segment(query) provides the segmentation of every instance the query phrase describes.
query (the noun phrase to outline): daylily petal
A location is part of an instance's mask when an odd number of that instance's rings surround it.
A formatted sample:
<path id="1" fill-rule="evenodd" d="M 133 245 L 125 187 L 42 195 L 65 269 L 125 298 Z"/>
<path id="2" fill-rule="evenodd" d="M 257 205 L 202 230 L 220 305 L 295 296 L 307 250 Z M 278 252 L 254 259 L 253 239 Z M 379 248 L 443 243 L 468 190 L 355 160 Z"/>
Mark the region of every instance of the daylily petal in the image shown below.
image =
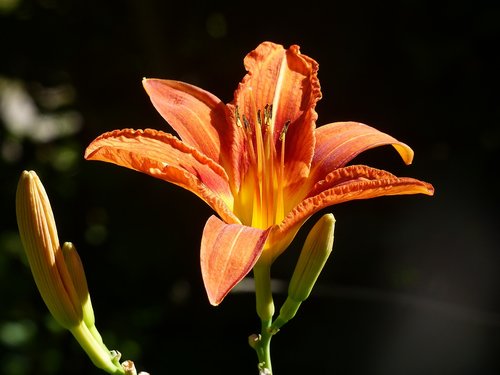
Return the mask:
<path id="1" fill-rule="evenodd" d="M 390 195 L 413 194 L 421 193 L 429 195 L 433 195 L 434 190 L 431 184 L 412 178 L 404 177 L 398 177 L 386 171 L 362 165 L 354 165 L 340 168 L 339 168 L 328 174 L 324 180 L 318 182 L 309 193 L 306 199 L 317 196 L 332 188 L 343 188 L 335 191 L 343 197 L 338 197 L 339 201 L 334 204 L 349 200 L 376 197 L 382 195 Z M 378 192 L 378 187 L 386 190 Z"/>
<path id="2" fill-rule="evenodd" d="M 199 150 L 207 156 L 220 164 L 223 164 L 222 156 L 228 148 L 229 142 L 225 137 L 229 132 L 229 126 L 226 121 L 226 105 L 218 98 L 209 92 L 197 87 L 180 81 L 156 79 L 143 79 L 143 85 L 154 106 L 161 115 L 172 127 L 176 131 L 183 142 Z"/>
<path id="3" fill-rule="evenodd" d="M 201 243 L 201 270 L 204 283 L 210 303 L 215 306 L 219 304 L 234 286 L 246 276 L 254 266 L 262 251 L 270 230 L 263 230 L 237 224 L 226 224 L 215 216 L 211 216 L 208 220 L 205 226 Z"/>
<path id="4" fill-rule="evenodd" d="M 316 145 L 310 173 L 314 174 L 313 180 L 318 180 L 324 178 L 327 174 L 336 169 L 344 166 L 355 157 L 366 150 L 376 147 L 386 145 L 392 145 L 398 152 L 406 164 L 411 164 L 414 154 L 412 149 L 407 145 L 397 140 L 391 136 L 372 127 L 358 122 L 337 122 L 321 126 L 315 130 L 316 141 Z"/>
<path id="5" fill-rule="evenodd" d="M 278 113 L 277 123 L 284 124 L 289 120 L 291 121 L 286 131 L 285 162 L 286 167 L 285 172 L 286 181 L 291 184 L 300 179 L 307 177 L 315 149 L 315 137 L 314 132 L 318 116 L 315 110 L 316 103 L 321 99 L 320 83 L 317 77 L 318 67 L 317 62 L 307 56 L 301 55 L 298 46 L 292 46 L 287 52 L 287 75 L 285 79 L 287 84 L 282 91 L 279 108 L 283 111 Z M 286 105 L 280 103 L 287 103 Z"/>
<path id="6" fill-rule="evenodd" d="M 269 247 L 275 258 L 288 246 L 303 223 L 313 214 L 326 207 L 347 201 L 373 198 L 383 196 L 396 195 L 417 194 L 434 195 L 434 189 L 432 185 L 416 179 L 405 177 L 397 177 L 390 173 L 385 171 L 361 165 L 355 165 L 337 169 L 330 173 L 325 180 L 318 182 L 306 198 L 291 211 L 277 228 L 272 230 L 268 240 Z"/>
<path id="7" fill-rule="evenodd" d="M 238 106 L 239 112 L 246 115 L 251 122 L 257 115 L 257 110 L 262 110 L 268 105 L 272 105 L 273 113 L 271 129 L 274 133 L 274 140 L 277 151 L 281 152 L 281 143 L 279 139 L 285 124 L 289 122 L 286 138 L 285 163 L 286 181 L 292 182 L 307 176 L 314 150 L 314 131 L 317 114 L 314 109 L 317 101 L 321 98 L 319 81 L 317 77 L 318 65 L 314 60 L 300 53 L 299 46 L 293 45 L 286 51 L 281 45 L 266 42 L 261 44 L 244 58 L 244 64 L 248 72 L 236 90 L 234 104 Z"/>
<path id="8" fill-rule="evenodd" d="M 232 212 L 233 199 L 230 189 L 227 175 L 222 167 L 209 158 L 170 134 L 150 129 L 143 130 L 123 129 L 102 134 L 91 143 L 86 150 L 85 155 L 86 160 L 96 160 L 109 162 L 150 175 L 157 178 L 173 183 L 193 192 L 207 203 L 228 222 L 240 222 Z"/>

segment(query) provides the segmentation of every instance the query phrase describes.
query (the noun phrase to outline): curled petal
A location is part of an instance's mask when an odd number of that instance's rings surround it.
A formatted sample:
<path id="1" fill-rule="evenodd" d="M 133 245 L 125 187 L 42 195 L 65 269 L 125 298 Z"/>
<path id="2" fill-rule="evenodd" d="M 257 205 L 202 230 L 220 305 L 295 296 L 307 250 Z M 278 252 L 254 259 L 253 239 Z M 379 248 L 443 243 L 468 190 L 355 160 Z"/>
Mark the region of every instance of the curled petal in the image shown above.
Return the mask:
<path id="1" fill-rule="evenodd" d="M 335 199 L 330 205 L 356 199 L 366 199 L 388 195 L 396 195 L 419 194 L 433 195 L 434 189 L 431 184 L 413 178 L 403 177 L 398 177 L 386 171 L 362 165 L 355 165 L 337 169 L 329 174 L 325 179 L 317 183 L 305 200 L 306 201 L 310 198 L 315 198 L 319 196 L 331 196 L 331 199 Z"/>
<path id="2" fill-rule="evenodd" d="M 314 133 L 318 116 L 315 110 L 316 104 L 321 98 L 320 84 L 317 75 L 319 66 L 316 61 L 300 53 L 298 46 L 291 46 L 287 53 L 287 69 L 285 79 L 287 84 L 282 90 L 280 101 L 286 105 L 280 104 L 277 119 L 279 135 L 283 130 L 283 125 L 290 121 L 289 126 L 286 130 L 285 163 L 287 167 L 285 171 L 285 177 L 290 185 L 308 175 L 315 148 L 315 137 Z"/>
<path id="3" fill-rule="evenodd" d="M 272 128 L 276 150 L 281 150 L 281 135 L 282 131 L 287 123 L 286 140 L 285 163 L 287 167 L 285 171 L 285 179 L 291 183 L 307 176 L 313 155 L 314 149 L 314 132 L 317 115 L 315 108 L 317 102 L 321 97 L 320 85 L 317 77 L 318 65 L 316 61 L 300 53 L 299 46 L 293 45 L 288 49 L 284 49 L 281 45 L 268 42 L 263 42 L 245 57 L 244 64 L 248 72 L 236 90 L 234 104 L 238 107 L 240 114 L 245 114 L 251 121 L 255 116 L 258 110 L 262 110 L 268 105 L 272 105 Z"/>
<path id="4" fill-rule="evenodd" d="M 215 306 L 219 304 L 234 286 L 246 276 L 254 266 L 262 251 L 270 230 L 263 230 L 238 224 L 226 224 L 215 216 L 211 216 L 208 220 L 205 226 L 201 243 L 201 270 L 204 283 L 210 303 Z"/>
<path id="5" fill-rule="evenodd" d="M 385 145 L 392 145 L 398 152 L 406 164 L 411 164 L 413 157 L 413 150 L 407 145 L 397 140 L 391 136 L 365 124 L 354 122 L 336 122 L 317 128 L 315 133 L 316 137 L 316 145 L 311 172 L 314 174 L 316 180 L 322 179 L 333 170 L 344 166 L 360 153 L 372 148 Z"/>
<path id="6" fill-rule="evenodd" d="M 207 203 L 228 222 L 240 222 L 231 211 L 233 204 L 233 197 L 230 190 L 227 174 L 221 166 L 195 149 L 182 142 L 170 134 L 150 129 L 143 130 L 123 129 L 103 134 L 94 140 L 88 147 L 85 153 L 86 160 L 96 160 L 114 163 L 120 166 L 135 170 L 178 185 L 194 193 Z"/>

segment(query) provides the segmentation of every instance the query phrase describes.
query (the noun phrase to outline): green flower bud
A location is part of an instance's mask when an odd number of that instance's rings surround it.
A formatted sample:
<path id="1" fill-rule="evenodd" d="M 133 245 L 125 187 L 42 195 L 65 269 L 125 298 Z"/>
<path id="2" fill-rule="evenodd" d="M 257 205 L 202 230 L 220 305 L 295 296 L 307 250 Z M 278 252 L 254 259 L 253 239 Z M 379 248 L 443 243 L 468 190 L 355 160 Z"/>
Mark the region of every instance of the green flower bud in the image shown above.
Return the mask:
<path id="1" fill-rule="evenodd" d="M 65 242 L 62 247 L 62 251 L 66 265 L 72 280 L 81 305 L 83 310 L 83 319 L 88 328 L 95 325 L 95 318 L 92 306 L 86 278 L 82 263 L 74 245 L 70 242 Z"/>
<path id="2" fill-rule="evenodd" d="M 313 227 L 307 237 L 303 247 L 289 285 L 288 294 L 294 301 L 301 302 L 307 299 L 332 250 L 333 244 L 335 220 L 333 214 L 325 214 Z"/>
<path id="3" fill-rule="evenodd" d="M 74 285 L 83 311 L 83 321 L 96 341 L 105 351 L 109 351 L 105 345 L 100 334 L 95 326 L 95 317 L 92 305 L 87 282 L 82 262 L 74 245 L 70 242 L 64 242 L 62 249 L 66 265 Z"/>
<path id="4" fill-rule="evenodd" d="M 288 297 L 280 310 L 280 314 L 270 328 L 271 334 L 275 334 L 284 324 L 294 317 L 302 302 L 308 298 L 332 250 L 333 244 L 335 220 L 333 214 L 325 214 L 314 226 L 311 230 L 306 239 L 290 282 L 288 290 Z"/>

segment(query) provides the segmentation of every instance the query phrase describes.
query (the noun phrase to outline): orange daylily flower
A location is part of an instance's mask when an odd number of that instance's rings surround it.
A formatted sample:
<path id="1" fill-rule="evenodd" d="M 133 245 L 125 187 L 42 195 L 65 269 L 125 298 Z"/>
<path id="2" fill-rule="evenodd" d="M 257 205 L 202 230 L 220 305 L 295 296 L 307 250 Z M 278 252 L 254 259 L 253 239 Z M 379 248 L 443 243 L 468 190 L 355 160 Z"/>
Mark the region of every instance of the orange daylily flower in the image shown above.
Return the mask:
<path id="1" fill-rule="evenodd" d="M 138 130 L 128 129 L 111 131 L 96 138 L 87 148 L 84 158 L 114 163 L 178 185 L 193 192 L 207 203 L 219 216 L 211 215 L 205 226 L 201 242 L 201 270 L 209 301 L 214 305 L 219 304 L 231 289 L 250 272 L 258 260 L 272 262 L 286 249 L 303 223 L 312 215 L 325 207 L 347 201 L 390 195 L 415 194 L 433 195 L 433 185 L 411 178 L 397 177 L 388 172 L 363 165 L 345 165 L 362 152 L 377 146 L 392 145 L 407 165 L 413 161 L 413 151 L 409 146 L 374 128 L 357 122 L 335 122 L 316 128 L 316 103 L 321 97 L 317 61 L 300 53 L 297 44 L 288 48 L 269 42 L 264 42 L 246 56 L 243 62 L 248 73 L 237 87 L 232 103 L 225 104 L 214 95 L 196 86 L 174 80 L 144 79 L 143 84 L 155 108 L 177 133 L 179 137 L 153 129 Z"/>

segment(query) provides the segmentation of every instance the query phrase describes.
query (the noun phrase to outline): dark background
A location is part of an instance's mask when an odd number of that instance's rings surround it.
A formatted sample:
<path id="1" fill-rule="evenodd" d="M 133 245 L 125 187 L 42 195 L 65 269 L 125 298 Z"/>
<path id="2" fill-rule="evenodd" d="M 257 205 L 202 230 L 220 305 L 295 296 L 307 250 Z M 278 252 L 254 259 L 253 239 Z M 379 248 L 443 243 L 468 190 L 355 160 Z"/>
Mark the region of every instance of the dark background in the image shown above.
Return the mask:
<path id="1" fill-rule="evenodd" d="M 107 344 L 152 374 L 256 374 L 256 355 L 247 345 L 247 336 L 259 329 L 252 293 L 241 289 L 229 295 L 219 307 L 210 307 L 202 285 L 199 264 L 199 245 L 202 229 L 212 211 L 193 194 L 159 180 L 111 165 L 83 160 L 84 147 L 100 133 L 120 127 L 170 129 L 153 108 L 141 85 L 142 76 L 183 80 L 207 89 L 228 103 L 243 74 L 243 57 L 265 39 L 287 46 L 298 43 L 303 53 L 319 61 L 323 99 L 318 103 L 319 125 L 335 121 L 352 120 L 367 123 L 409 144 L 415 151 L 414 164 L 405 167 L 391 147 L 368 151 L 354 161 L 431 182 L 437 191 L 434 197 L 418 196 L 387 197 L 351 202 L 325 209 L 337 218 L 334 252 L 310 297 L 296 316 L 272 341 L 273 363 L 276 374 L 448 375 L 500 374 L 500 265 L 498 195 L 500 136 L 497 51 L 500 33 L 500 3 L 492 1 L 346 1 L 291 3 L 262 2 L 114 1 L 0 0 L 0 210 L 0 373 L 11 375 L 34 374 L 99 374 L 68 332 L 59 329 L 50 317 L 37 292 L 19 242 L 14 209 L 15 189 L 21 170 L 34 169 L 44 182 L 55 212 L 60 238 L 75 243 L 84 262 L 98 324 Z M 272 271 L 278 285 L 275 296 L 277 307 L 284 298 L 283 287 L 289 278 L 307 230 L 321 214 L 308 221 L 289 250 L 275 262 Z"/>

